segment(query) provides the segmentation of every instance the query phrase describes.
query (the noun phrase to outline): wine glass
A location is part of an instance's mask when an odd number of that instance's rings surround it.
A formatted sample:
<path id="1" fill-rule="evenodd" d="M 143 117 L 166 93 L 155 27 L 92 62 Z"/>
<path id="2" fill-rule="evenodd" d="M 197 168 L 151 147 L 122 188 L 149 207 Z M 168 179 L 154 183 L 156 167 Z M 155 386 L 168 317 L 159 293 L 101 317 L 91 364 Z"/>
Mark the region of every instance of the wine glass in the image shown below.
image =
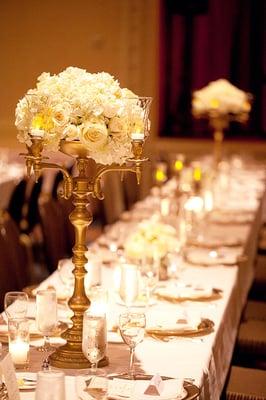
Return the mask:
<path id="1" fill-rule="evenodd" d="M 144 313 L 136 312 L 132 312 L 128 311 L 128 312 L 120 314 L 119 319 L 119 327 L 120 333 L 124 342 L 129 346 L 130 350 L 130 359 L 129 370 L 127 374 L 123 374 L 130 379 L 134 379 L 134 363 L 135 349 L 137 345 L 142 342 L 144 338 L 146 322 L 146 318 Z"/>
<path id="2" fill-rule="evenodd" d="M 142 280 L 146 293 L 147 305 L 151 304 L 150 303 L 151 294 L 154 289 L 156 286 L 159 280 L 159 267 L 160 259 L 155 257 L 148 257 L 144 256 L 141 261 L 140 271 Z"/>
<path id="3" fill-rule="evenodd" d="M 139 293 L 139 271 L 137 266 L 136 265 L 128 264 L 123 264 L 125 265 L 121 265 L 121 272 L 119 292 L 120 297 L 128 309 L 131 305 L 132 305 L 137 298 Z"/>
<path id="4" fill-rule="evenodd" d="M 107 339 L 106 318 L 105 314 L 97 314 L 93 313 L 89 310 L 84 313 L 83 322 L 82 345 L 82 350 L 85 357 L 89 360 L 91 364 L 91 368 L 89 370 L 89 375 L 101 375 L 101 371 L 97 370 L 98 362 L 106 355 Z"/>
<path id="5" fill-rule="evenodd" d="M 26 293 L 17 291 L 11 291 L 13 292 L 8 292 L 5 294 L 4 301 L 4 307 L 6 315 L 8 319 L 22 319 L 26 317 L 28 308 L 28 296 Z"/>
<path id="6" fill-rule="evenodd" d="M 43 361 L 42 368 L 47 369 L 49 368 L 48 353 L 53 349 L 50 343 L 50 336 L 52 336 L 54 332 L 58 322 L 57 315 L 57 301 L 56 294 L 55 290 L 51 289 L 47 289 L 43 290 L 38 290 L 36 297 L 36 322 L 38 330 L 44 335 L 44 340 L 43 351 L 47 354 Z"/>

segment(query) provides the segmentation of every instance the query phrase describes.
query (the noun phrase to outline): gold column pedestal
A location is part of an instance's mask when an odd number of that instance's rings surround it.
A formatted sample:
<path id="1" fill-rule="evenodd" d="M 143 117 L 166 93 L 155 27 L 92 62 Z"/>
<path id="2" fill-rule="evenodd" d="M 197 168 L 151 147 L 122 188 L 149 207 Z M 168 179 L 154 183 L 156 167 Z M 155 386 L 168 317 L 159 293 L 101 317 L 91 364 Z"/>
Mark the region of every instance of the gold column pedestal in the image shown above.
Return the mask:
<path id="1" fill-rule="evenodd" d="M 68 303 L 70 308 L 73 312 L 72 321 L 74 325 L 61 335 L 68 342 L 64 345 L 59 347 L 49 356 L 49 360 L 52 366 L 65 369 L 84 369 L 90 367 L 90 363 L 83 354 L 82 349 L 82 340 L 83 318 L 84 312 L 90 307 L 90 301 L 87 297 L 85 292 L 84 279 L 86 272 L 85 265 L 88 261 L 85 255 L 87 250 L 86 241 L 86 232 L 93 219 L 91 212 L 88 209 L 90 195 L 99 199 L 103 199 L 100 182 L 103 175 L 111 171 L 118 171 L 122 172 L 126 171 L 135 173 L 139 183 L 141 172 L 141 164 L 148 159 L 142 158 L 142 151 L 143 141 L 138 140 L 132 143 L 133 158 L 128 160 L 129 164 L 121 165 L 99 166 L 94 177 L 87 176 L 87 166 L 90 155 L 89 151 L 79 141 L 66 141 L 62 140 L 60 144 L 60 151 L 75 158 L 78 171 L 78 176 L 72 178 L 64 167 L 43 161 L 42 152 L 43 147 L 41 139 L 32 138 L 32 144 L 28 149 L 28 154 L 25 155 L 27 168 L 29 176 L 34 171 L 36 179 L 40 176 L 41 170 L 47 168 L 54 168 L 62 171 L 64 179 L 63 197 L 67 199 L 72 197 L 74 208 L 70 214 L 69 218 L 75 229 L 75 244 L 73 248 L 73 262 L 75 267 L 73 272 L 75 280 L 73 294 Z M 101 367 L 108 365 L 108 358 L 105 357 L 97 364 Z"/>
<path id="2" fill-rule="evenodd" d="M 60 368 L 72 368 L 76 369 L 87 368 L 91 365 L 82 353 L 82 337 L 83 315 L 90 305 L 90 302 L 85 293 L 84 280 L 86 272 L 85 265 L 88 261 L 85 255 L 87 250 L 86 241 L 86 237 L 87 227 L 93 222 L 92 212 L 88 211 L 89 201 L 88 196 L 92 194 L 91 190 L 88 187 L 88 179 L 86 176 L 86 169 L 87 159 L 83 158 L 77 158 L 77 165 L 79 173 L 78 177 L 73 178 L 73 187 L 72 194 L 74 209 L 70 214 L 69 218 L 75 230 L 75 244 L 73 248 L 73 262 L 75 266 L 74 270 L 75 282 L 73 294 L 68 303 L 70 308 L 74 314 L 72 318 L 73 326 L 61 335 L 68 343 L 58 348 L 55 352 L 51 354 L 49 358 L 51 365 Z M 99 366 L 103 367 L 109 363 L 106 357 L 99 362 Z"/>

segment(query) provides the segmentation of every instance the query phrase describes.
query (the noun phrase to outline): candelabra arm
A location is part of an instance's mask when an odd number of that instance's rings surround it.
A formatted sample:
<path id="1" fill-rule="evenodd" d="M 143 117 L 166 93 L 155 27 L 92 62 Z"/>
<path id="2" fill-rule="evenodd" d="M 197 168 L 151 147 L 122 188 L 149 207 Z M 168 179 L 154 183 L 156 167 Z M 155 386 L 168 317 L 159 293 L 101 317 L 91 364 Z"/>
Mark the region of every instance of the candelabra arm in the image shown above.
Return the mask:
<path id="1" fill-rule="evenodd" d="M 136 174 L 138 183 L 140 182 L 141 172 L 141 159 L 138 163 L 136 160 L 136 164 L 132 166 L 124 165 L 114 165 L 102 167 L 102 168 L 98 170 L 92 182 L 92 193 L 93 197 L 98 198 L 96 199 L 102 200 L 104 197 L 103 193 L 101 189 L 101 179 L 106 173 L 111 172 L 131 172 Z"/>

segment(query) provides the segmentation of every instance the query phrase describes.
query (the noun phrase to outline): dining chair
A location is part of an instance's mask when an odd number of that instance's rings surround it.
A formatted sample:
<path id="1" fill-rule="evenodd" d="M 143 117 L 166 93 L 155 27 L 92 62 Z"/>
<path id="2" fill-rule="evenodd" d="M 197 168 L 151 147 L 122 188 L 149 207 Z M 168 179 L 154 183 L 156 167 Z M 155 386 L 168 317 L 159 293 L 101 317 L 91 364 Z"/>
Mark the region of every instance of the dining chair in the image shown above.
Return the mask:
<path id="1" fill-rule="evenodd" d="M 43 246 L 47 268 L 49 272 L 53 272 L 57 267 L 58 262 L 60 259 L 69 257 L 71 252 L 71 248 L 69 248 L 68 243 L 67 227 L 61 203 L 57 200 L 54 199 L 49 196 L 41 196 L 39 202 L 39 206 L 40 218 L 43 240 Z"/>
<path id="2" fill-rule="evenodd" d="M 30 278 L 31 268 L 30 264 L 32 260 L 31 249 L 31 245 L 29 240 L 27 241 L 24 234 L 22 237 L 15 223 L 7 212 L 1 214 L 0 223 L 0 255 L 1 253 L 0 262 L 0 308 L 3 303 L 4 294 L 8 291 L 20 290 L 30 283 Z"/>
<path id="3" fill-rule="evenodd" d="M 225 396 L 226 400 L 266 400 L 266 371 L 255 369 L 232 366 L 229 377 L 227 385 L 225 391 L 226 395 Z"/>
<path id="4" fill-rule="evenodd" d="M 245 308 L 244 312 L 242 317 L 243 321 L 254 320 L 259 320 L 266 321 L 266 304 L 265 302 L 249 300 L 246 305 Z"/>
<path id="5" fill-rule="evenodd" d="M 235 362 L 239 365 L 250 367 L 256 367 L 262 369 L 266 369 L 266 321 L 250 319 L 250 320 L 242 322 L 240 325 L 237 338 L 236 343 L 234 358 Z"/>

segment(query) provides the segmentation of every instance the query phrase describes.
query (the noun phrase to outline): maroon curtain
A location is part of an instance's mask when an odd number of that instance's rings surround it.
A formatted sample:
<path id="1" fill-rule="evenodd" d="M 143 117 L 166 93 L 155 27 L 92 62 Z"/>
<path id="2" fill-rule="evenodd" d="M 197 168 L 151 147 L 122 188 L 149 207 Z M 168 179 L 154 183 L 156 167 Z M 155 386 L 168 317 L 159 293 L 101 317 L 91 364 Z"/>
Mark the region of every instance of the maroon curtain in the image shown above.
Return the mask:
<path id="1" fill-rule="evenodd" d="M 263 130 L 263 105 L 265 109 L 265 99 L 263 99 L 264 82 L 263 51 L 263 26 L 264 0 L 161 0 L 161 53 L 160 112 L 160 134 L 164 136 L 201 137 L 208 137 L 207 123 L 203 121 L 194 121 L 191 115 L 191 94 L 193 90 L 201 88 L 211 81 L 221 78 L 226 78 L 238 87 L 254 94 L 253 108 L 250 122 L 245 128 L 233 123 L 227 135 L 233 137 L 250 136 L 264 138 Z"/>

